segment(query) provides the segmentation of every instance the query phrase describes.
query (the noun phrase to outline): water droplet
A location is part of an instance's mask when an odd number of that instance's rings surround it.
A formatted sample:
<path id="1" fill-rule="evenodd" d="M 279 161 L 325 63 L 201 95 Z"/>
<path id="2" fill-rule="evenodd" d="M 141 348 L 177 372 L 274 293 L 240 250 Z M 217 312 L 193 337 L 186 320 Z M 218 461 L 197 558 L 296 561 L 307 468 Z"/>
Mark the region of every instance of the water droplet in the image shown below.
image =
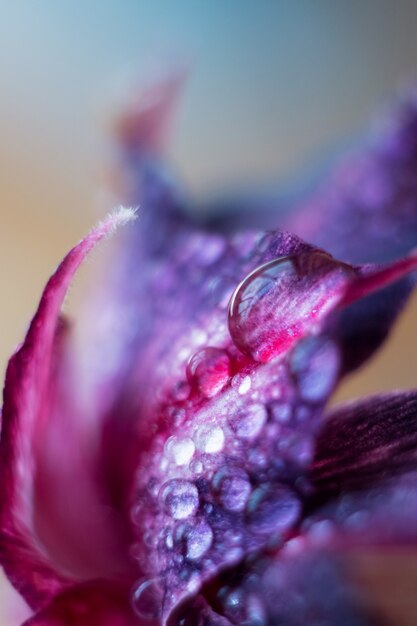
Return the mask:
<path id="1" fill-rule="evenodd" d="M 199 450 L 208 454 L 216 453 L 222 450 L 224 445 L 225 437 L 223 430 L 219 427 L 208 424 L 200 426 L 196 431 L 195 436 L 196 445 Z"/>
<path id="2" fill-rule="evenodd" d="M 225 351 L 221 349 L 211 347 L 207 347 L 198 351 L 191 357 L 187 366 L 187 378 L 191 386 L 200 392 L 206 397 L 210 398 L 215 396 L 228 382 L 230 375 L 230 361 L 229 357 Z"/>
<path id="3" fill-rule="evenodd" d="M 282 486 L 259 486 L 252 494 L 249 500 L 247 508 L 250 524 L 253 531 L 258 534 L 274 534 L 281 533 L 288 529 L 296 521 L 299 516 L 301 509 L 300 501 L 292 491 L 286 487 Z"/>
<path id="4" fill-rule="evenodd" d="M 260 469 L 265 468 L 267 464 L 267 460 L 265 455 L 262 450 L 259 450 L 255 448 L 253 448 L 249 450 L 248 459 L 250 463 L 251 464 L 256 467 Z"/>
<path id="5" fill-rule="evenodd" d="M 240 395 L 244 395 L 250 390 L 251 386 L 251 380 L 249 376 L 245 376 L 240 383 L 238 388 L 238 392 Z"/>
<path id="6" fill-rule="evenodd" d="M 170 550 L 173 549 L 174 545 L 174 542 L 172 533 L 170 531 L 166 533 L 165 542 L 166 547 Z"/>
<path id="7" fill-rule="evenodd" d="M 239 512 L 244 509 L 251 493 L 251 485 L 248 475 L 244 471 L 226 467 L 219 470 L 213 478 L 213 489 L 217 492 L 219 501 L 226 510 L 234 512 Z"/>
<path id="8" fill-rule="evenodd" d="M 238 438 L 252 439 L 259 435 L 267 419 L 267 412 L 265 408 L 262 404 L 254 404 L 229 419 L 230 424 Z"/>
<path id="9" fill-rule="evenodd" d="M 276 441 L 276 446 L 279 457 L 287 459 L 292 463 L 303 466 L 308 464 L 312 459 L 314 452 L 314 440 L 304 429 L 300 430 L 293 430 L 283 431 L 280 438 Z"/>
<path id="10" fill-rule="evenodd" d="M 148 620 L 158 619 L 161 613 L 162 599 L 162 594 L 157 580 L 151 579 L 143 582 L 134 590 L 131 603 L 134 611 L 138 617 Z"/>
<path id="11" fill-rule="evenodd" d="M 166 512 L 175 519 L 185 519 L 195 514 L 199 505 L 199 497 L 197 487 L 192 483 L 182 479 L 173 479 L 166 483 L 161 488 L 161 496 Z"/>
<path id="12" fill-rule="evenodd" d="M 331 392 L 336 383 L 340 365 L 340 354 L 337 345 L 329 339 L 321 337 L 308 337 L 299 343 L 295 348 L 291 356 L 291 369 L 296 379 L 300 395 L 306 402 L 319 402 L 326 399 Z"/>
<path id="13" fill-rule="evenodd" d="M 210 549 L 213 539 L 213 532 L 210 526 L 205 521 L 199 521 L 198 523 L 188 529 L 185 536 L 185 541 L 186 557 L 191 560 L 198 560 Z"/>
<path id="14" fill-rule="evenodd" d="M 191 466 L 191 470 L 194 474 L 198 475 L 202 473 L 204 468 L 203 464 L 200 460 L 196 460 L 192 462 Z"/>
<path id="15" fill-rule="evenodd" d="M 273 420 L 281 423 L 285 423 L 289 421 L 292 415 L 292 409 L 289 403 L 281 402 L 273 402 L 269 405 L 269 409 Z"/>
<path id="16" fill-rule="evenodd" d="M 226 246 L 224 238 L 217 236 L 213 236 L 209 238 L 205 235 L 204 245 L 200 246 L 199 255 L 199 261 L 204 265 L 210 265 L 214 263 L 219 260 L 222 255 L 224 251 Z"/>
<path id="17" fill-rule="evenodd" d="M 186 437 L 182 439 L 171 437 L 167 442 L 166 446 L 166 450 L 169 455 L 172 456 L 176 464 L 179 466 L 187 465 L 190 461 L 194 454 L 195 450 L 195 445 L 193 441 L 190 437 Z"/>
<path id="18" fill-rule="evenodd" d="M 179 382 L 175 388 L 173 393 L 174 399 L 178 401 L 182 401 L 187 399 L 190 393 L 190 386 L 185 382 Z"/>
<path id="19" fill-rule="evenodd" d="M 233 623 L 241 623 L 246 622 L 246 592 L 242 589 L 232 589 L 225 587 L 218 592 L 218 598 L 221 603 L 223 612 L 228 619 L 232 620 Z"/>
<path id="20" fill-rule="evenodd" d="M 343 293 L 347 278 L 353 271 L 349 266 L 342 264 L 323 252 L 315 251 L 278 258 L 255 269 L 243 280 L 235 290 L 230 301 L 229 310 L 229 331 L 236 346 L 243 352 L 255 360 L 265 362 L 289 349 L 295 341 L 313 329 L 317 324 L 335 305 Z"/>

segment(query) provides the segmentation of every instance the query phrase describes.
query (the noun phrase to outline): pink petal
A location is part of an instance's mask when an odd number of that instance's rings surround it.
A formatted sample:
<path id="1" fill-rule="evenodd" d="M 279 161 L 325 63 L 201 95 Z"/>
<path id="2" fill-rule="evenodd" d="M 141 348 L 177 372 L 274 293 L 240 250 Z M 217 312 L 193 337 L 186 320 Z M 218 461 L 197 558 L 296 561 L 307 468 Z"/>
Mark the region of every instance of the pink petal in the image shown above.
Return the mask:
<path id="1" fill-rule="evenodd" d="M 73 587 L 56 596 L 47 607 L 43 609 L 36 615 L 25 622 L 24 626 L 140 626 L 140 622 L 135 618 L 130 609 L 128 593 L 126 589 L 117 587 L 117 585 L 98 580 Z M 149 626 L 153 625 L 148 622 Z"/>
<path id="2" fill-rule="evenodd" d="M 60 309 L 68 287 L 78 267 L 95 244 L 120 224 L 132 218 L 132 212 L 123 209 L 111 216 L 94 230 L 67 255 L 47 284 L 38 309 L 22 346 L 9 362 L 4 392 L 3 419 L 0 448 L 2 489 L 0 507 L 1 545 L 1 561 L 9 577 L 31 606 L 39 607 L 68 585 L 72 575 L 64 573 L 51 558 L 38 535 L 36 526 L 40 515 L 38 495 L 45 499 L 46 493 L 38 494 L 43 481 L 38 472 L 40 467 L 38 455 L 43 453 L 44 435 L 48 441 L 48 421 L 51 417 L 50 410 L 54 400 L 56 368 L 60 359 L 59 352 L 65 335 L 64 326 L 59 324 Z M 67 407 L 61 407 L 67 416 Z"/>

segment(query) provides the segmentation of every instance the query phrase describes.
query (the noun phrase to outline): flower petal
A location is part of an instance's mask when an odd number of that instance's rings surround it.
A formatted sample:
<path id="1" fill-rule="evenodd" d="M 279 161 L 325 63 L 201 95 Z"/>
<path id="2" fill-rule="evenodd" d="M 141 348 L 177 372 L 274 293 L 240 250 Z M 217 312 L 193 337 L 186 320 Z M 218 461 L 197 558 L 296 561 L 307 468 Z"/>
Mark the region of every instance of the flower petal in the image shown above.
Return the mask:
<path id="1" fill-rule="evenodd" d="M 211 608 L 211 615 L 226 620 L 225 624 L 237 625 L 242 624 L 284 624 L 288 626 L 321 626 L 325 624 L 336 624 L 340 626 L 380 626 L 387 623 L 367 606 L 362 594 L 343 559 L 343 554 L 339 554 L 316 550 L 309 550 L 298 554 L 262 554 L 246 560 L 233 570 L 229 570 L 207 584 L 200 595 L 193 601 L 180 607 L 169 622 L 170 626 L 181 623 L 186 626 L 198 623 L 198 616 L 208 612 L 207 605 Z M 213 619 L 207 623 L 214 626 L 217 622 Z"/>
<path id="2" fill-rule="evenodd" d="M 417 243 L 417 91 L 415 87 L 383 117 L 379 116 L 362 144 L 352 150 L 313 179 L 301 182 L 289 189 L 283 189 L 280 193 L 273 189 L 235 197 L 215 200 L 203 207 L 208 225 L 223 232 L 242 228 L 242 222 L 254 227 L 279 228 L 293 232 L 310 243 L 324 248 L 337 257 L 352 263 L 384 262 L 406 255 Z"/>
<path id="3" fill-rule="evenodd" d="M 6 375 L 0 448 L 1 474 L 0 529 L 0 551 L 2 563 L 10 579 L 33 608 L 41 606 L 60 590 L 67 586 L 71 577 L 59 571 L 37 535 L 36 524 L 38 509 L 36 480 L 38 467 L 38 453 L 43 451 L 40 438 L 46 431 L 54 388 L 54 376 L 59 354 L 58 345 L 63 339 L 63 327 L 59 323 L 60 309 L 69 285 L 77 269 L 94 245 L 120 223 L 132 218 L 132 213 L 123 209 L 111 216 L 94 230 L 67 255 L 47 284 L 36 314 L 30 326 L 25 341 L 10 361 Z"/>
<path id="4" fill-rule="evenodd" d="M 24 626 L 140 626 L 140 622 L 135 617 L 130 608 L 128 591 L 113 584 L 103 581 L 93 581 L 69 589 L 54 598 L 49 605 L 36 615 L 25 622 Z"/>
<path id="5" fill-rule="evenodd" d="M 358 489 L 365 490 L 386 480 L 417 470 L 417 391 L 393 393 L 351 403 L 333 410 L 326 419 L 317 442 L 317 449 L 313 469 L 313 482 L 321 494 L 333 495 Z"/>
<path id="6" fill-rule="evenodd" d="M 335 543 L 341 542 L 353 544 L 416 543 L 417 537 L 414 521 L 417 511 L 417 395 L 414 391 L 393 393 L 350 404 L 333 411 L 325 423 L 318 439 L 315 459 L 312 469 L 312 478 L 314 489 L 307 511 L 303 529 L 316 536 L 316 529 L 327 527 L 326 542 Z"/>
<path id="7" fill-rule="evenodd" d="M 246 356 L 231 342 L 200 350 L 190 361 L 185 379 L 185 362 L 182 379 L 154 410 L 159 419 L 149 431 L 149 420 L 138 426 L 142 450 L 138 458 L 137 480 L 133 494 L 132 518 L 137 527 L 135 555 L 148 580 L 154 580 L 156 602 L 165 619 L 172 609 L 218 572 L 240 561 L 243 555 L 283 542 L 297 525 L 310 490 L 307 472 L 311 461 L 324 405 L 340 377 L 342 356 L 337 337 L 327 333 L 325 316 L 321 322 L 324 329 L 320 335 L 320 317 L 315 308 L 316 335 L 291 335 L 278 357 L 256 360 Z M 343 272 L 327 281 L 324 291 L 333 311 L 398 277 L 402 272 L 415 268 L 416 259 L 377 270 L 343 268 Z M 275 303 L 275 309 L 284 308 L 286 327 L 291 326 L 291 315 L 306 314 L 301 303 L 309 303 L 316 289 L 306 282 L 302 298 L 293 311 L 285 309 L 285 300 Z M 270 240 L 278 244 L 279 236 Z"/>
<path id="8" fill-rule="evenodd" d="M 131 395 L 133 389 L 142 400 L 160 386 L 163 377 L 176 369 L 175 354 L 181 353 L 181 339 L 191 334 L 202 343 L 207 321 L 245 275 L 271 257 L 260 253 L 258 247 L 266 244 L 261 234 L 236 237 L 210 234 L 196 226 L 196 216 L 191 214 L 190 203 L 167 170 L 158 151 L 154 152 L 143 138 L 149 125 L 153 134 L 159 118 L 161 122 L 170 114 L 180 81 L 173 80 L 174 93 L 168 80 L 153 88 L 157 98 L 143 96 L 142 100 L 151 103 L 149 110 L 143 107 L 140 98 L 136 109 L 130 110 L 129 119 L 134 119 L 127 137 L 119 137 L 120 161 L 132 182 L 125 188 L 129 202 L 140 204 L 144 211 L 133 232 L 128 233 L 119 257 L 112 261 L 110 285 L 99 302 L 100 323 L 94 311 L 86 334 L 95 338 L 91 352 L 96 355 L 92 370 L 96 372 L 98 386 L 107 408 L 120 403 L 119 393 Z M 416 189 L 413 183 L 415 110 L 413 93 L 388 127 L 375 136 L 363 153 L 349 157 L 322 186 L 304 201 L 293 202 L 292 210 L 301 217 L 290 218 L 280 224 L 299 231 L 304 239 L 321 244 L 340 258 L 367 261 L 390 259 L 397 254 L 405 254 L 417 241 Z M 352 349 L 346 369 L 356 367 L 375 350 L 382 341 L 414 284 L 413 279 L 407 279 L 383 296 L 378 295 L 351 311 L 349 320 L 343 319 L 338 330 L 341 335 L 349 325 L 345 322 L 354 319 L 350 326 L 366 325 L 369 338 L 365 347 L 364 328 L 360 331 L 363 350 L 356 363 Z M 358 233 L 346 235 L 345 231 L 360 217 L 364 220 Z M 383 311 L 381 323 L 371 328 L 369 321 L 375 310 Z M 345 342 L 346 355 L 350 346 L 351 331 Z"/>

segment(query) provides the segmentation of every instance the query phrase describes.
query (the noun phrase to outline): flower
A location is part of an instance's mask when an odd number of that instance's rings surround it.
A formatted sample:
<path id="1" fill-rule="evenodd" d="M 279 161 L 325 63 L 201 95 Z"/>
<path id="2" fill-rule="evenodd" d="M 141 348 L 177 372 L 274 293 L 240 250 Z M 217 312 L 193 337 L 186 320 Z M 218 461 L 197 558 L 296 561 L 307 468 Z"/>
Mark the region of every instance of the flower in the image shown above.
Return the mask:
<path id="1" fill-rule="evenodd" d="M 25 626 L 86 626 L 280 624 L 291 626 L 327 624 L 354 625 L 385 623 L 375 607 L 366 603 L 355 582 L 367 569 L 356 565 L 363 554 L 397 545 L 415 545 L 417 392 L 391 393 L 326 411 L 327 402 L 341 378 L 368 359 L 384 340 L 414 285 L 417 256 L 411 251 L 417 239 L 417 112 L 414 93 L 390 118 L 390 124 L 340 164 L 305 196 L 273 202 L 258 199 L 259 221 L 276 221 L 281 227 L 261 233 L 244 229 L 242 213 L 235 212 L 220 226 L 221 202 L 213 205 L 209 218 L 199 220 L 185 210 L 187 203 L 163 165 L 164 128 L 172 109 L 180 80 L 168 80 L 137 103 L 118 127 L 128 200 L 141 203 L 138 213 L 125 208 L 115 212 L 70 251 L 48 282 L 24 342 L 10 360 L 5 381 L 1 439 L 0 560 L 8 576 L 35 612 Z M 92 248 L 116 226 L 131 222 L 116 238 L 118 247 L 85 321 L 82 362 L 71 348 L 71 326 L 60 310 L 74 273 Z M 234 219 L 240 232 L 225 234 Z"/>

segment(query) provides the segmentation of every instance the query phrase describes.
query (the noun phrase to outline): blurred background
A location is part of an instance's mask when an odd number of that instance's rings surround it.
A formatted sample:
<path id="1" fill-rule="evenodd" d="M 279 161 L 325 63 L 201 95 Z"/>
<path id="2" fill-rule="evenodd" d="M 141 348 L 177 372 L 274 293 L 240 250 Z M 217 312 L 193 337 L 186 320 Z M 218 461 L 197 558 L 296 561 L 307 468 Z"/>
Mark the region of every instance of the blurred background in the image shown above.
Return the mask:
<path id="1" fill-rule="evenodd" d="M 175 169 L 194 193 L 201 195 L 225 185 L 283 179 L 320 158 L 325 153 L 360 133 L 374 110 L 417 76 L 417 4 L 412 0 L 287 1 L 161 0 L 97 0 L 64 2 L 0 0 L 0 311 L 0 368 L 3 373 L 8 355 L 20 341 L 48 276 L 66 251 L 107 208 L 103 193 L 103 173 L 108 157 L 106 138 L 109 115 L 131 76 L 147 74 L 176 58 L 191 62 L 192 70 L 180 110 L 171 149 Z M 417 365 L 416 297 L 385 347 L 370 364 L 344 384 L 337 398 L 347 398 L 376 391 L 415 386 Z M 74 312 L 84 290 L 82 277 L 69 302 Z M 18 622 L 18 615 L 6 617 L 3 601 L 0 625 L 10 626 Z M 89 262 L 90 273 L 97 260 Z"/>

